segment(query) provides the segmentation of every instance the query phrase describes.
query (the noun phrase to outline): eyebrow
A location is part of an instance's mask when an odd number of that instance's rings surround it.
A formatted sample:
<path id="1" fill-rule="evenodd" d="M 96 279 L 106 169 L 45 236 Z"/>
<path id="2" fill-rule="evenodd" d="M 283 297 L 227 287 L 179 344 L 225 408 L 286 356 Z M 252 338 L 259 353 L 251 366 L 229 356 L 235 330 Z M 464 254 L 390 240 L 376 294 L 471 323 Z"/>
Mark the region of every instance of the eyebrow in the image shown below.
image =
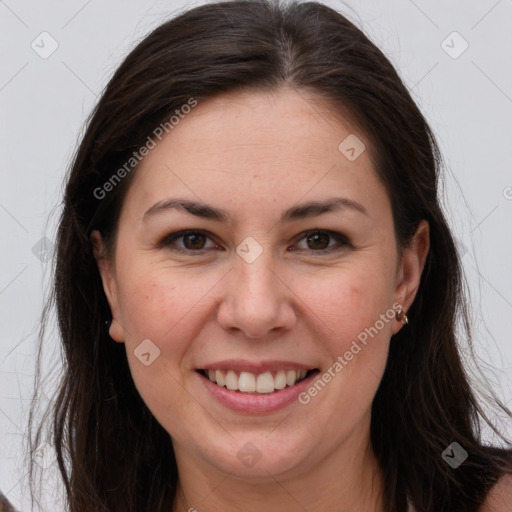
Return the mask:
<path id="1" fill-rule="evenodd" d="M 347 198 L 337 197 L 321 201 L 313 201 L 294 206 L 283 212 L 280 222 L 283 223 L 315 216 L 344 209 L 350 209 L 368 216 L 368 212 L 364 206 L 358 202 Z M 203 218 L 227 223 L 230 219 L 229 214 L 222 209 L 199 202 L 182 198 L 173 198 L 160 201 L 149 208 L 143 215 L 143 221 L 147 221 L 151 217 L 166 211 L 174 209 L 185 212 Z"/>

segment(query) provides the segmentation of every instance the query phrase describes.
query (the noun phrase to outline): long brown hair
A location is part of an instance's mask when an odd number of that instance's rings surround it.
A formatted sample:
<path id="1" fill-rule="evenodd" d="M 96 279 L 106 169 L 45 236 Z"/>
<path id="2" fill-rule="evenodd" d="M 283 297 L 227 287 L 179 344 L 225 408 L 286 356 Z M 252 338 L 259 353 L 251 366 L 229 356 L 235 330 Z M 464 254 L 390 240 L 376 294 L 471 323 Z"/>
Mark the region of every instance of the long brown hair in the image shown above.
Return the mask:
<path id="1" fill-rule="evenodd" d="M 419 512 L 476 511 L 502 471 L 512 472 L 509 451 L 487 446 L 481 441 L 480 426 L 490 424 L 471 389 L 458 344 L 462 339 L 471 342 L 460 260 L 437 196 L 442 160 L 434 135 L 389 60 L 360 30 L 335 10 L 316 2 L 237 0 L 197 6 L 160 25 L 135 47 L 114 74 L 92 114 L 68 174 L 56 245 L 55 281 L 49 304 L 56 306 L 64 359 L 63 375 L 50 418 L 55 449 L 71 512 L 98 511 L 170 511 L 176 490 L 178 474 L 170 436 L 154 418 L 135 389 L 123 346 L 110 340 L 107 325 L 110 314 L 93 254 L 89 234 L 97 228 L 112 249 L 122 202 L 137 166 L 100 198 L 94 191 L 103 186 L 174 112 L 193 98 L 199 102 L 215 95 L 243 89 L 272 91 L 285 86 L 314 93 L 350 114 L 370 140 L 375 154 L 375 169 L 385 184 L 392 206 L 397 243 L 404 248 L 423 218 L 430 224 L 431 246 L 417 296 L 409 312 L 410 325 L 391 338 L 387 367 L 372 405 L 371 442 L 385 477 L 385 511 L 405 512 L 407 497 Z M 470 455 L 461 466 L 453 470 L 440 455 L 454 441 Z M 36 430 L 31 416 L 32 448 L 41 440 L 41 424 Z M 510 418 L 510 411 L 497 402 Z"/>

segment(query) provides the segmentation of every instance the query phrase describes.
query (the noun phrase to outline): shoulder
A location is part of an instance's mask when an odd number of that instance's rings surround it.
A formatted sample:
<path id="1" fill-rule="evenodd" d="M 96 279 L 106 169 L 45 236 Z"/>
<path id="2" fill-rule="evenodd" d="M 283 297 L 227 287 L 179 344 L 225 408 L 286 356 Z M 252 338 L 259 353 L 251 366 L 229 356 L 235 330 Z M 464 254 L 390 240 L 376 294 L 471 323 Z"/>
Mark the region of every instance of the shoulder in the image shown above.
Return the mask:
<path id="1" fill-rule="evenodd" d="M 510 512 L 512 509 L 512 474 L 506 474 L 501 476 L 497 483 L 493 487 L 488 494 L 481 508 L 480 512 Z"/>
<path id="2" fill-rule="evenodd" d="M 0 512 L 16 512 L 15 510 L 4 495 L 0 492 Z"/>

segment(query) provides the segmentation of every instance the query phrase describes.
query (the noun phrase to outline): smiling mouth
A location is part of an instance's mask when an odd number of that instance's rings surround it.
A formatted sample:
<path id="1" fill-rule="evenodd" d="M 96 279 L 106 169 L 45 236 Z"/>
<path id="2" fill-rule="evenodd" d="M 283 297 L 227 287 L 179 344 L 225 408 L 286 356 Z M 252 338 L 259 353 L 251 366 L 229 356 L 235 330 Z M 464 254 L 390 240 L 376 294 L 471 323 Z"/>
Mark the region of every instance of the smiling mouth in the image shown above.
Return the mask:
<path id="1" fill-rule="evenodd" d="M 271 394 L 286 388 L 294 386 L 314 373 L 318 373 L 319 369 L 305 370 L 279 370 L 273 372 L 269 371 L 258 374 L 245 371 L 225 370 L 216 370 L 200 369 L 198 372 L 213 383 L 221 387 L 225 387 L 231 391 L 248 394 Z"/>

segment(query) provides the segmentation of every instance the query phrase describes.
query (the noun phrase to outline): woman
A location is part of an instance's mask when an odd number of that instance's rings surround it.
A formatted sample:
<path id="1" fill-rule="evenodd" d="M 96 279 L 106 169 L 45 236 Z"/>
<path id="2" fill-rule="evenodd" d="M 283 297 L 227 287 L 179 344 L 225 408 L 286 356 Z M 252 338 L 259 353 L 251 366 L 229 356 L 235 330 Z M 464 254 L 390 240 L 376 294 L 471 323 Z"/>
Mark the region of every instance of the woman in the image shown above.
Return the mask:
<path id="1" fill-rule="evenodd" d="M 14 508 L 12 506 L 5 496 L 1 493 L 0 494 L 0 512 L 15 512 Z"/>
<path id="2" fill-rule="evenodd" d="M 194 8 L 157 28 L 132 51 L 112 78 L 91 117 L 68 177 L 58 239 L 54 295 L 65 358 L 65 373 L 53 413 L 53 440 L 71 511 L 265 510 L 441 512 L 508 511 L 512 508 L 511 451 L 483 445 L 478 431 L 486 419 L 471 389 L 458 350 L 456 326 L 468 327 L 458 255 L 436 194 L 441 158 L 433 134 L 388 59 L 354 26 L 336 11 L 315 2 L 282 4 L 251 0 L 214 3 Z"/>

